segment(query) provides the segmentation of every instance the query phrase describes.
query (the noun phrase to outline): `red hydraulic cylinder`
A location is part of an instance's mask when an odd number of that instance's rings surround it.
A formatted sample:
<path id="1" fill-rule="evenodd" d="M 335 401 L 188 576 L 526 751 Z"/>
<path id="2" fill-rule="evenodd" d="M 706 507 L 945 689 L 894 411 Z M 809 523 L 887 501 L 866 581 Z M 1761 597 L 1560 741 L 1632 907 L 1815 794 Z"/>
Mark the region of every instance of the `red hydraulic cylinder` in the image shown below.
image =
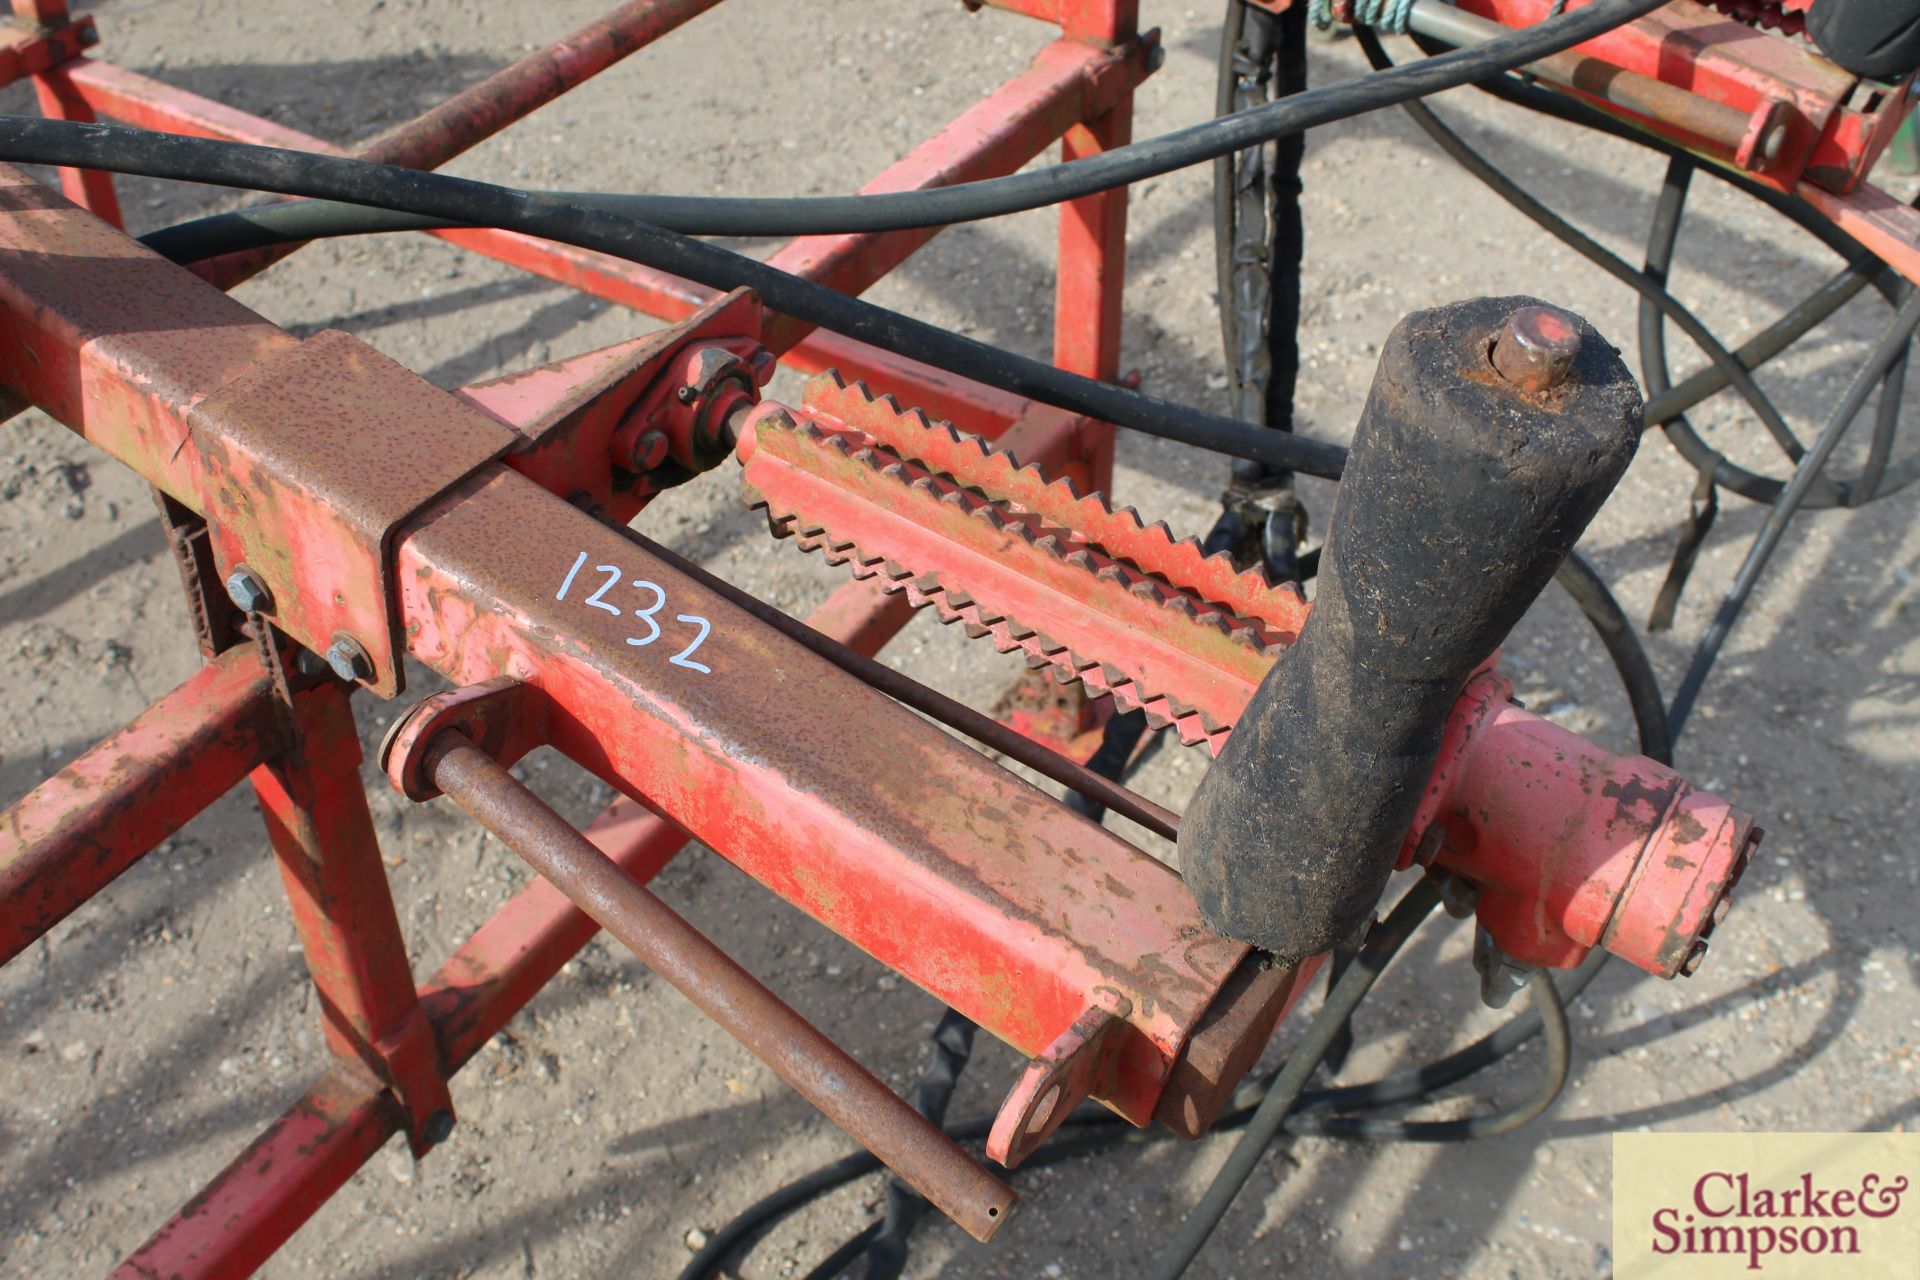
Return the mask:
<path id="1" fill-rule="evenodd" d="M 1431 860 L 1480 887 L 1477 917 L 1505 953 L 1523 964 L 1572 968 L 1596 945 L 1660 977 L 1694 972 L 1761 835 L 1749 816 L 1644 756 L 1617 757 L 1507 701 L 1505 681 L 1484 675 L 1470 685 L 1447 727 L 1450 741 L 1465 743 L 1437 769 L 1422 813 L 1432 813 L 1444 830 Z"/>
<path id="2" fill-rule="evenodd" d="M 237 783 L 289 739 L 274 699 L 271 677 L 251 647 L 239 647 L 220 656 L 119 731 L 80 756 L 0 816 L 0 964 L 11 959 Z"/>

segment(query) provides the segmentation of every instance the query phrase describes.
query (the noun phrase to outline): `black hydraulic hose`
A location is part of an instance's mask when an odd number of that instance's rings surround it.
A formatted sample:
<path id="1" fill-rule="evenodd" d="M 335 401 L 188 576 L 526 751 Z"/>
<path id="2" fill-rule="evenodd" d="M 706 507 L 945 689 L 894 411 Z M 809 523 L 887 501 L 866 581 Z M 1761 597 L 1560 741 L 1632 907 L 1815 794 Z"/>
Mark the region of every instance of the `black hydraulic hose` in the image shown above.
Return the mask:
<path id="1" fill-rule="evenodd" d="M 1532 1008 L 1479 1040 L 1438 1060 L 1376 1081 L 1303 1092 L 1292 1111 L 1288 1128 L 1336 1139 L 1454 1141 L 1476 1137 L 1477 1130 L 1423 1130 L 1424 1121 L 1369 1117 L 1363 1132 L 1351 1113 L 1413 1103 L 1465 1080 L 1506 1057 L 1545 1029 L 1540 1010 Z M 1590 563 L 1576 551 L 1556 578 L 1596 630 L 1614 663 L 1633 708 L 1642 754 L 1670 765 L 1672 753 L 1658 680 L 1625 614 Z M 739 1246 L 770 1224 L 839 1186 L 882 1167 L 864 1151 L 845 1158 L 768 1195 L 715 1235 L 681 1274 L 680 1280 L 707 1280 Z M 1022 1167 L 1040 1167 L 1094 1152 L 1168 1138 L 1167 1133 L 1135 1131 L 1105 1109 L 1088 1103 L 1071 1114 L 1060 1135 Z M 1269 1076 L 1246 1084 L 1212 1130 L 1223 1134 L 1247 1124 L 1275 1077 Z M 1583 963 L 1554 983 L 1560 1005 L 1580 996 L 1607 964 L 1608 954 L 1595 949 Z M 815 1267 L 815 1275 L 833 1276 L 862 1253 L 883 1227 L 876 1221 Z M 949 1134 L 961 1140 L 980 1140 L 990 1129 L 993 1117 L 979 1117 L 946 1127 Z M 1505 1111 L 1481 1120 L 1494 1124 Z"/>
<path id="2" fill-rule="evenodd" d="M 1920 324 L 1920 289 L 1908 296 L 1867 362 L 1859 368 L 1838 405 L 1773 506 L 1732 585 L 1698 645 L 1667 717 L 1676 736 L 1683 728 L 1710 671 L 1795 513 L 1804 503 L 1844 433 L 1858 415 L 1877 383 L 1901 356 Z"/>
<path id="3" fill-rule="evenodd" d="M 605 212 L 689 234 L 752 236 L 851 233 L 946 226 L 1051 206 L 1149 179 L 1263 142 L 1475 82 L 1571 48 L 1661 7 L 1668 0 L 1596 0 L 1570 14 L 1383 75 L 1365 76 L 1267 104 L 1252 111 L 1203 122 L 1072 162 L 1009 176 L 921 190 L 861 195 L 762 199 L 647 195 L 592 196 Z M 399 212 L 446 219 L 448 225 L 492 225 L 434 209 L 405 209 Z M 251 210 L 254 224 L 297 215 L 276 210 Z M 382 203 L 330 196 L 351 204 Z M 564 193 L 577 205 L 579 193 Z"/>
<path id="4" fill-rule="evenodd" d="M 1145 711 L 1137 708 L 1131 711 L 1114 711 L 1102 727 L 1101 742 L 1085 765 L 1089 772 L 1115 782 L 1122 782 L 1134 761 L 1134 752 L 1148 728 Z M 1103 822 L 1108 807 L 1078 790 L 1069 790 L 1065 798 L 1068 806 L 1095 823 Z"/>
<path id="5" fill-rule="evenodd" d="M 1848 498 L 1850 508 L 1863 506 L 1886 491 L 1899 488 L 1911 479 L 1915 464 L 1905 464 L 1888 489 L 1888 466 L 1901 415 L 1903 399 L 1912 348 L 1903 348 L 1883 379 L 1877 404 L 1875 429 L 1861 474 L 1851 487 Z"/>
<path id="6" fill-rule="evenodd" d="M 864 1254 L 869 1254 L 873 1244 L 883 1231 L 884 1223 L 876 1222 L 868 1225 L 844 1243 L 820 1263 L 806 1273 L 802 1280 L 855 1280 L 848 1269 Z M 866 1280 L 865 1276 L 856 1280 Z"/>
<path id="7" fill-rule="evenodd" d="M 1342 1026 L 1419 925 L 1439 902 L 1440 888 L 1436 880 L 1422 877 L 1369 936 L 1359 955 L 1330 995 L 1261 1102 L 1230 1155 L 1203 1196 L 1147 1273 L 1154 1280 L 1179 1280 L 1204 1245 L 1281 1127 Z"/>
<path id="8" fill-rule="evenodd" d="M 1637 730 L 1641 753 L 1665 765 L 1673 762 L 1673 738 L 1657 677 L 1629 619 L 1591 562 L 1576 549 L 1556 572 L 1555 580 L 1581 610 L 1598 635 L 1616 669 L 1627 694 Z"/>
<path id="9" fill-rule="evenodd" d="M 154 177 L 328 198 L 449 218 L 463 225 L 502 227 L 646 265 L 716 289 L 752 288 L 773 310 L 1026 398 L 1191 446 L 1328 478 L 1338 477 L 1347 452 L 1340 446 L 1258 427 L 1071 373 L 846 295 L 709 243 L 600 211 L 560 205 L 512 188 L 346 158 L 65 121 L 0 116 L 0 159 L 115 171 Z"/>
<path id="10" fill-rule="evenodd" d="M 1892 295 L 1900 278 L 1873 255 L 1863 250 L 1845 267 L 1773 323 L 1734 350 L 1735 358 L 1750 371 L 1759 369 L 1827 319 L 1871 285 Z M 1727 387 L 1727 379 L 1710 363 L 1679 383 L 1657 391 L 1650 386 L 1644 418 L 1649 429 L 1659 427 Z"/>
<path id="11" fill-rule="evenodd" d="M 1346 1113 L 1414 1103 L 1463 1080 L 1501 1060 L 1545 1029 L 1540 1010 L 1532 1008 L 1478 1041 L 1433 1062 L 1373 1082 L 1310 1091 L 1302 1095 L 1292 1114 L 1302 1116 L 1322 1112 Z M 1582 994 L 1608 962 L 1608 953 L 1595 949 L 1580 965 L 1555 982 L 1556 1002 L 1564 1007 Z M 1350 1135 L 1330 1128 L 1324 1136 L 1341 1137 Z"/>
<path id="12" fill-rule="evenodd" d="M 790 1182 L 754 1203 L 713 1235 L 679 1272 L 676 1280 L 711 1280 L 732 1254 L 776 1221 L 855 1179 L 883 1170 L 885 1166 L 869 1152 L 857 1151 Z M 1165 1131 L 1137 1130 L 1097 1103 L 1084 1103 L 1071 1112 L 1052 1140 L 1022 1163 L 1020 1171 L 1039 1168 L 1116 1146 L 1141 1144 L 1172 1136 Z M 944 1126 L 946 1134 L 960 1142 L 982 1142 L 990 1132 L 996 1117 L 980 1116 Z M 877 1234 L 878 1223 L 869 1228 Z"/>
<path id="13" fill-rule="evenodd" d="M 908 1245 L 912 1232 L 931 1207 L 929 1201 L 894 1174 L 887 1179 L 885 1217 L 856 1249 L 850 1240 L 845 1259 L 838 1253 L 817 1271 L 824 1275 L 837 1275 L 839 1269 L 864 1256 L 865 1265 L 854 1280 L 898 1280 L 908 1262 Z M 954 1091 L 972 1053 L 977 1024 L 950 1007 L 943 1014 L 930 1039 L 933 1052 L 911 1099 L 916 1110 L 937 1125 L 944 1125 Z"/>
<path id="14" fill-rule="evenodd" d="M 1860 505 L 1866 500 L 1858 495 L 1862 484 L 1870 479 L 1873 493 L 1896 491 L 1920 479 L 1920 455 L 1904 463 L 1889 476 L 1886 465 L 1898 425 L 1906 361 L 1904 350 L 1886 372 L 1868 471 L 1858 483 L 1834 482 L 1821 475 L 1807 494 L 1802 506 L 1819 509 Z M 1786 482 L 1759 474 L 1724 457 L 1701 439 L 1683 414 L 1672 414 L 1663 426 L 1675 448 L 1701 473 L 1712 477 L 1713 482 L 1754 502 L 1775 503 L 1783 491 Z M 1672 262 L 1694 163 L 1686 157 L 1674 157 L 1670 162 L 1650 230 L 1645 262 L 1648 275 L 1663 285 Z M 1644 378 L 1649 394 L 1657 400 L 1671 391 L 1664 318 L 1643 296 L 1639 313 L 1639 336 Z M 1902 285 L 1894 284 L 1887 292 L 1891 298 L 1900 298 Z M 1788 454 L 1796 463 L 1802 455 L 1796 443 Z"/>
<path id="15" fill-rule="evenodd" d="M 1541 1015 L 1533 1008 L 1476 1042 L 1432 1063 L 1372 1082 L 1303 1092 L 1291 1115 L 1295 1117 L 1329 1111 L 1341 1113 L 1408 1104 L 1459 1082 L 1501 1060 L 1544 1030 Z M 770 1193 L 718 1231 L 680 1273 L 677 1280 L 708 1280 L 733 1252 L 776 1221 L 842 1185 L 884 1168 L 870 1153 L 856 1152 Z M 1098 1104 L 1087 1103 L 1071 1113 L 1057 1136 L 1022 1164 L 1021 1172 L 1114 1148 L 1171 1140 L 1172 1134 L 1163 1130 L 1136 1130 Z M 1271 1075 L 1245 1086 L 1209 1132 L 1226 1133 L 1244 1127 L 1255 1113 L 1260 1098 L 1276 1077 Z M 1555 983 L 1560 1004 L 1571 1004 L 1606 965 L 1607 953 L 1597 951 Z M 947 1125 L 946 1132 L 959 1141 L 979 1141 L 989 1133 L 995 1117 L 982 1116 Z M 856 1237 L 863 1248 L 881 1226 L 875 1222 Z M 836 1252 L 842 1267 L 859 1253 L 849 1239 L 845 1257 Z M 1330 1126 L 1323 1136 L 1339 1139 L 1355 1136 Z M 1379 1121 L 1379 1125 L 1423 1123 L 1415 1121 Z M 815 1273 L 833 1274 L 823 1263 Z M 1379 1132 L 1368 1140 L 1382 1140 Z"/>
<path id="16" fill-rule="evenodd" d="M 1673 158 L 1669 163 L 1656 204 L 1648 250 L 1642 270 L 1645 276 L 1664 293 L 1667 289 L 1680 227 L 1695 165 L 1689 158 Z M 1665 312 L 1654 303 L 1653 295 L 1642 292 L 1639 307 L 1643 362 L 1659 357 L 1660 376 L 1647 375 L 1649 385 L 1667 386 L 1664 340 Z M 1762 422 L 1791 462 L 1798 462 L 1805 450 L 1777 413 L 1764 416 Z M 1666 424 L 1670 436 L 1694 434 L 1682 416 Z M 1830 501 L 1834 494 L 1824 480 L 1818 487 Z"/>
<path id="17" fill-rule="evenodd" d="M 1542 1115 L 1560 1095 L 1571 1073 L 1572 1045 L 1565 1003 L 1557 986 L 1547 970 L 1535 970 L 1529 977 L 1532 1013 L 1546 1034 L 1547 1058 L 1535 1087 L 1523 1101 L 1490 1114 L 1440 1121 L 1422 1121 L 1367 1116 L 1295 1114 L 1286 1118 L 1284 1126 L 1290 1133 L 1368 1141 L 1395 1141 L 1442 1143 L 1474 1140 L 1514 1131 Z"/>

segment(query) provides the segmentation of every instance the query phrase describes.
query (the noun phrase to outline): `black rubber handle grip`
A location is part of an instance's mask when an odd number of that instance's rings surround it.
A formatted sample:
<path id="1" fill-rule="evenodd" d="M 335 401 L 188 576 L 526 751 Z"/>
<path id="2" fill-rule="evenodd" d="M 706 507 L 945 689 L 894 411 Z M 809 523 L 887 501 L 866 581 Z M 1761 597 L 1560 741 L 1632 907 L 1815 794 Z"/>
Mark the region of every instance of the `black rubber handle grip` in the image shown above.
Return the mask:
<path id="1" fill-rule="evenodd" d="M 1478 299 L 1413 314 L 1397 325 L 1385 344 L 1334 507 L 1311 614 L 1297 642 L 1266 676 L 1182 818 L 1178 840 L 1183 874 L 1213 929 L 1293 960 L 1325 951 L 1364 923 L 1384 888 L 1436 760 L 1446 717 L 1469 679 L 1537 597 L 1630 463 L 1639 437 L 1642 400 L 1620 355 L 1583 321 L 1548 310 L 1566 345 L 1550 388 L 1527 390 L 1528 351 L 1503 345 L 1500 365 L 1522 381 L 1511 382 L 1494 366 L 1493 347 L 1535 298 Z"/>

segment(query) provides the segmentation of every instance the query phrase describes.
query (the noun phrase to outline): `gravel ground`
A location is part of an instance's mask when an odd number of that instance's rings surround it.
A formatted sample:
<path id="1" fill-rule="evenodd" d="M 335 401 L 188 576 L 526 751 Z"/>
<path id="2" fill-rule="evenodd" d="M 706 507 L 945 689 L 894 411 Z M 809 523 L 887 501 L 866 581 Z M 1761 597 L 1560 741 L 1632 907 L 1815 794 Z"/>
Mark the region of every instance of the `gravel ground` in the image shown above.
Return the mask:
<path id="1" fill-rule="evenodd" d="M 1357 1147 L 1304 1139 L 1272 1150 L 1193 1275 L 1576 1276 L 1608 1272 L 1610 1133 L 1621 1129 L 1901 1130 L 1916 1116 L 1914 914 L 1920 538 L 1908 495 L 1798 524 L 1731 645 L 1679 752 L 1683 770 L 1757 813 L 1770 835 L 1703 972 L 1673 985 L 1610 967 L 1575 1009 L 1576 1074 L 1551 1115 L 1521 1133 L 1464 1147 Z M 324 1060 L 295 937 L 249 794 L 230 795 L 0 974 L 0 1273 L 32 1278 L 100 1273 L 132 1248 L 295 1096 Z M 742 1050 L 617 949 L 596 941 L 454 1083 L 459 1130 L 425 1163 L 390 1144 L 268 1264 L 268 1276 L 670 1276 L 688 1257 L 688 1241 L 849 1144 Z M 450 167 L 509 184 L 763 194 L 849 190 L 1024 64 L 1045 37 L 1034 23 L 930 0 L 733 0 Z M 0 440 L 1 803 L 7 803 L 192 672 L 195 660 L 176 580 L 142 484 L 33 413 Z M 1465 296 L 1530 291 L 1582 312 L 1621 342 L 1634 331 L 1630 297 L 1451 169 L 1397 114 L 1318 131 L 1310 144 L 1303 421 L 1315 435 L 1348 436 L 1384 333 L 1407 310 Z M 130 0 L 100 7 L 107 57 L 284 123 L 345 141 L 370 136 L 594 15 L 599 1 L 345 0 L 330 5 Z M 346 328 L 448 387 L 644 332 L 651 323 L 418 237 L 313 247 L 239 291 L 245 302 L 298 333 Z M 1225 1157 L 1221 1140 L 1156 1146 L 1021 1175 L 1022 1211 L 988 1248 L 937 1222 L 918 1235 L 911 1277 L 1133 1275 Z M 930 999 L 760 890 L 718 857 L 690 850 L 660 877 L 664 896 L 894 1085 L 916 1077 L 937 1009 Z M 1125 361 L 1166 397 L 1223 408 L 1204 172 L 1144 183 L 1133 202 Z M 949 232 L 872 294 L 880 301 L 1022 351 L 1045 353 L 1053 218 L 1042 212 Z M 407 806 L 365 771 L 413 961 L 424 972 L 526 880 L 519 863 L 442 804 Z M 1657 158 L 1454 94 L 1443 105 L 1474 141 L 1608 245 L 1635 256 L 1661 169 Z M 1833 270 L 1824 249 L 1715 183 L 1699 182 L 1675 286 L 1723 334 L 1751 333 Z M 1497 1024 L 1475 999 L 1465 925 L 1426 930 L 1360 1014 L 1352 1081 L 1433 1057 Z M 640 527 L 795 613 L 825 598 L 839 573 L 772 542 L 724 469 L 655 505 Z M 1618 750 L 1631 747 L 1631 724 L 1605 658 L 1569 605 L 1550 597 L 1513 638 L 1506 662 L 1529 706 Z M 1654 439 L 1583 544 L 1639 618 L 1659 586 L 1693 474 Z M 1139 137 L 1191 122 L 1209 112 L 1218 12 L 1149 5 L 1170 57 L 1139 97 Z M 1837 394 L 1885 312 L 1860 299 L 1765 376 L 1804 437 Z M 1181 449 L 1127 438 L 1116 488 L 1125 501 L 1189 534 L 1210 522 L 1222 466 Z M 750 1280 L 801 1273 L 872 1217 L 882 1185 L 868 1178 L 781 1224 L 736 1272 Z M 887 653 L 915 677 L 987 705 L 1018 667 L 921 619 Z M 1670 685 L 1762 516 L 1735 499 L 1723 514 L 1673 632 L 1649 643 Z M 127 216 L 140 231 L 235 202 L 228 194 L 129 181 Z M 1140 789 L 1177 809 L 1203 773 L 1200 755 L 1167 745 L 1139 773 Z M 564 761 L 536 756 L 525 775 L 577 819 L 609 797 Z M 991 1109 L 1017 1066 L 1009 1051 L 982 1042 L 955 1114 Z M 1524 1089 L 1539 1058 L 1530 1049 L 1431 1113 L 1457 1116 Z M 1747 416 L 1720 400 L 1696 418 L 1718 448 L 1774 468 Z M 1361 69 L 1351 43 L 1313 48 L 1321 82 Z M 369 747 L 399 708 L 368 701 L 359 710 Z M 1307 499 L 1322 524 L 1331 493 L 1315 483 Z"/>

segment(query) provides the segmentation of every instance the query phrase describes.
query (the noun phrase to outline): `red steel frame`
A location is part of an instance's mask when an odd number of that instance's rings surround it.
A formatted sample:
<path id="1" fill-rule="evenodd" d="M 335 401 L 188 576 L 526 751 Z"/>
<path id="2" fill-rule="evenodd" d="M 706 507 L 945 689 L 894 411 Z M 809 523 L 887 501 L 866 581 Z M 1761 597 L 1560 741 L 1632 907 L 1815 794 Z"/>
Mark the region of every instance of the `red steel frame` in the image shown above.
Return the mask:
<path id="1" fill-rule="evenodd" d="M 250 770 L 321 1000 L 334 1067 L 115 1273 L 130 1276 L 231 1276 L 252 1272 L 397 1130 L 424 1151 L 451 1120 L 445 1082 L 598 931 L 592 920 L 543 880 L 521 892 L 415 991 L 356 767 L 359 753 L 342 687 L 290 687 L 286 667 L 256 617 L 263 650 L 230 649 L 173 694 L 18 805 L 39 824 L 0 846 L 0 939 L 12 955 Z M 199 510 L 198 457 L 182 417 L 206 391 L 293 347 L 293 340 L 234 306 L 186 342 L 177 337 L 221 310 L 203 298 L 184 303 L 167 267 L 134 257 L 111 286 L 127 304 L 199 309 L 143 336 L 160 339 L 146 350 L 116 352 L 84 315 L 7 315 L 8 383 L 142 472 L 172 499 Z M 864 188 L 900 189 L 1009 173 L 1059 139 L 1067 159 L 1128 141 L 1133 87 L 1148 73 L 1152 39 L 1139 36 L 1135 0 L 1030 0 L 1007 5 L 1062 29 L 1024 72 Z M 322 151 L 331 145 L 81 54 L 96 39 L 91 20 L 72 21 L 63 0 L 14 0 L 15 32 L 0 38 L 0 79 L 31 75 L 45 114 Z M 437 166 L 708 8 L 717 0 L 638 0 L 359 149 L 359 155 L 417 167 Z M 885 386 L 979 435 L 1016 437 L 1024 454 L 1102 490 L 1111 478 L 1112 432 L 848 340 L 774 318 L 767 343 L 799 370 L 835 369 Z M 1075 202 L 1063 209 L 1056 294 L 1055 358 L 1065 368 L 1109 379 L 1118 371 L 1126 202 L 1124 189 Z M 711 300 L 705 289 L 633 264 L 500 231 L 447 231 L 440 238 L 655 317 L 678 320 Z M 863 290 L 932 237 L 918 232 L 796 240 L 774 262 L 851 293 Z M 590 826 L 588 836 L 640 883 L 654 875 L 689 838 L 682 828 L 622 798 Z M 904 603 L 858 581 L 841 588 L 809 622 L 863 652 L 877 651 L 911 616 Z M 583 517 L 497 469 L 478 485 L 507 488 L 473 510 L 548 521 L 568 540 Z M 1153 934 L 1197 925 L 1172 876 L 1146 876 L 1128 923 Z M 11 188 L 8 250 L 49 247 L 73 225 L 43 212 L 29 185 Z M 1025 1005 L 1034 1023 L 1014 1039 L 1035 1053 L 1082 1009 L 1070 975 L 1057 995 Z M 448 673 L 474 676 L 473 655 L 458 639 L 476 620 L 441 616 L 415 595 L 416 626 L 445 641 Z M 61 189 L 75 203 L 117 226 L 121 216 L 110 175 L 63 171 Z M 412 538 L 402 550 L 420 570 L 469 581 L 476 568 Z M 636 770 L 607 760 L 589 725 L 575 724 L 567 751 L 612 777 Z M 1194 988 L 1195 1008 L 1160 1012 L 1159 1050 L 1178 1046 L 1208 992 Z M 271 261 L 261 256 L 202 264 L 201 276 L 229 287 Z M 1067 973 L 1072 958 L 1044 928 L 1023 943 Z M 962 930 L 1004 928 L 979 906 L 948 902 Z M 1210 968 L 1230 971 L 1243 949 L 1216 938 Z M 976 975 L 952 977 L 954 997 L 991 988 Z M 1205 961 L 1190 936 L 1174 967 Z M 124 822 L 101 822 L 115 798 Z M 194 786 L 176 785 L 187 760 Z"/>
<path id="2" fill-rule="evenodd" d="M 987 1147 L 1011 1167 L 1082 1097 L 1096 1096 L 1129 1121 L 1203 1131 L 1313 967 L 1272 965 L 1207 928 L 1175 873 L 956 742 L 671 552 L 608 527 L 647 501 L 664 458 L 698 466 L 723 418 L 774 526 L 860 562 L 856 580 L 813 615 L 815 628 L 865 654 L 887 642 L 917 595 L 1100 689 L 1138 672 L 1137 701 L 1199 737 L 1221 738 L 1264 669 L 1248 618 L 1293 635 L 1306 608 L 1105 505 L 844 384 L 820 378 L 801 409 L 753 403 L 776 358 L 865 375 L 1087 488 L 1109 488 L 1112 431 L 769 316 L 744 291 L 721 299 L 658 272 L 496 231 L 435 234 L 684 325 L 449 395 L 343 333 L 297 340 L 220 293 L 285 253 L 242 255 L 183 271 L 118 233 L 110 181 L 64 174 L 69 203 L 0 165 L 0 382 L 142 473 L 161 496 L 209 666 L 0 818 L 0 960 L 29 943 L 249 772 L 317 990 L 334 1065 L 303 1098 L 123 1266 L 126 1276 L 242 1275 L 258 1265 L 396 1130 L 423 1154 L 452 1130 L 448 1078 L 596 932 L 590 911 L 765 1058 L 811 1069 L 784 1076 L 921 1186 L 973 1187 L 982 1239 L 1012 1194 L 675 916 L 678 944 L 658 941 L 671 913 L 639 889 L 690 837 L 703 840 L 780 895 L 1030 1057 Z M 1749 818 L 1646 760 L 1618 761 L 1510 706 L 1498 678 L 1484 675 L 1462 700 L 1402 859 L 1456 869 L 1483 890 L 1483 923 L 1526 962 L 1568 966 L 1599 944 L 1657 973 L 1693 972 L 1755 838 Z M 539 880 L 481 928 L 425 987 L 415 987 L 364 793 L 347 683 L 323 680 L 308 660 L 324 650 L 340 679 L 398 693 L 403 651 L 463 687 L 420 704 L 390 735 L 380 761 L 405 795 L 430 798 L 434 761 L 460 760 L 446 789 L 575 897 Z M 1069 159 L 1127 142 L 1132 90 L 1154 66 L 1131 0 L 1016 0 L 1006 6 L 1062 26 L 1031 66 L 865 188 L 908 189 L 1009 173 L 1058 139 Z M 439 164 L 716 2 L 636 0 L 358 150 L 390 164 Z M 30 29 L 1 47 L 50 111 L 325 151 L 327 145 L 80 56 L 93 37 L 54 0 L 15 0 Z M 1063 368 L 1116 377 L 1126 193 L 1117 190 L 1063 208 L 1054 355 Z M 1047 618 L 1048 636 L 992 613 L 933 571 L 978 556 L 1013 563 L 997 510 L 967 512 L 966 486 L 1011 492 L 1039 557 L 998 594 Z M 772 258 L 789 271 L 855 293 L 907 258 L 931 231 L 800 238 Z M 547 744 L 626 793 L 580 838 L 500 767 Z M 854 515 L 880 539 L 933 534 L 932 548 L 882 552 L 836 541 L 825 506 L 869 492 L 864 467 L 951 513 L 899 531 Z M 1136 566 L 1065 551 L 1048 520 Z M 786 1028 L 769 1041 L 710 977 Z M 629 624 L 603 593 L 654 593 Z M 894 441 L 896 465 L 860 448 L 871 430 Z M 698 631 L 677 655 L 656 614 Z M 1186 637 L 1149 663 L 1142 655 L 1160 629 Z M 890 515 L 904 499 L 880 485 L 868 497 Z M 804 437 L 857 466 L 810 460 Z"/>

